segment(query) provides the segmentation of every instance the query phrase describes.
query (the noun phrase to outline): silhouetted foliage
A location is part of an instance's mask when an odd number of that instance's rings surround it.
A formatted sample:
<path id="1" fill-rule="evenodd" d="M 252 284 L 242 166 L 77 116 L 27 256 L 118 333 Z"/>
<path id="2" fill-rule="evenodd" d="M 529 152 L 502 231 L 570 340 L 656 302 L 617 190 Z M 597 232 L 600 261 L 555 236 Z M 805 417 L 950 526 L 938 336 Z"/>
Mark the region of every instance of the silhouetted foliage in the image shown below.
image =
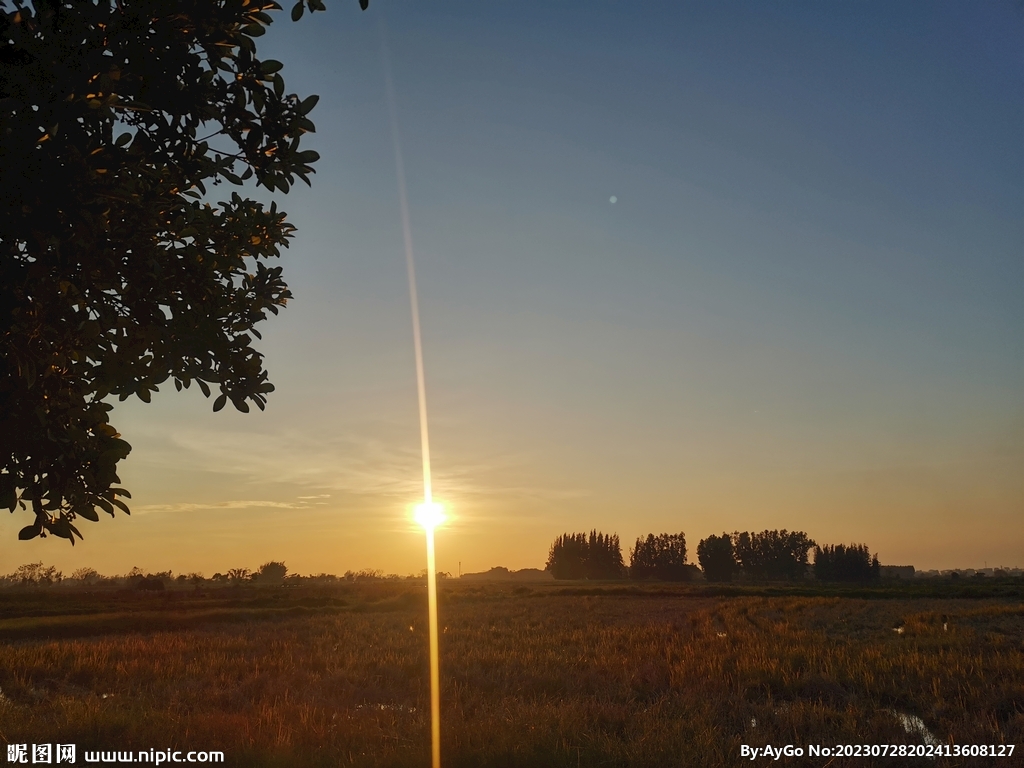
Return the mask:
<path id="1" fill-rule="evenodd" d="M 582 533 L 574 534 L 565 533 L 557 538 L 550 548 L 549 555 L 545 568 L 557 579 L 582 579 L 585 575 L 585 570 L 587 546 L 586 534 Z"/>
<path id="2" fill-rule="evenodd" d="M 71 579 L 82 584 L 94 584 L 101 580 L 101 576 L 96 569 L 89 567 L 80 567 L 71 574 Z"/>
<path id="3" fill-rule="evenodd" d="M 273 584 L 278 585 L 283 583 L 288 571 L 287 567 L 283 562 L 272 561 L 262 564 L 253 578 L 261 584 Z"/>
<path id="4" fill-rule="evenodd" d="M 657 536 L 650 534 L 645 538 L 638 538 L 630 553 L 630 562 L 629 573 L 631 578 L 640 580 L 653 579 L 668 581 L 679 581 L 688 580 L 690 574 L 686 566 L 687 551 L 684 533 L 674 534 L 661 534 Z"/>
<path id="5" fill-rule="evenodd" d="M 881 570 L 877 555 L 872 556 L 866 544 L 848 546 L 840 544 L 814 548 L 814 574 L 817 580 L 835 582 L 866 582 L 880 580 Z"/>
<path id="6" fill-rule="evenodd" d="M 591 531 L 588 540 L 586 567 L 586 576 L 590 579 L 614 579 L 623 578 L 626 573 L 620 546 L 620 541 L 618 535 L 609 535 Z"/>
<path id="7" fill-rule="evenodd" d="M 97 509 L 128 512 L 115 468 L 132 448 L 109 423 L 107 396 L 149 398 L 170 377 L 179 390 L 195 382 L 208 398 L 217 384 L 216 412 L 228 401 L 243 412 L 253 403 L 262 410 L 272 386 L 252 345 L 256 325 L 292 297 L 278 267 L 267 268 L 263 260 L 278 256 L 295 230 L 281 211 L 235 194 L 215 205 L 204 201 L 209 186 L 252 178 L 268 190 L 286 192 L 298 178 L 308 183 L 318 153 L 300 149 L 300 136 L 315 129 L 308 116 L 319 97 L 286 94 L 279 61 L 257 59 L 255 41 L 272 21 L 267 12 L 281 7 L 270 0 L 102 0 L 73 2 L 0 0 L 0 435 L 0 507 L 30 509 L 35 520 L 19 532 L 21 540 L 49 534 L 74 541 L 76 517 L 98 521 Z M 303 0 L 291 14 L 324 9 L 321 0 Z"/>
<path id="8" fill-rule="evenodd" d="M 593 529 L 589 535 L 584 533 L 564 534 L 557 538 L 551 547 L 546 567 L 556 579 L 618 579 L 624 576 L 625 570 L 618 536 L 602 534 Z"/>
<path id="9" fill-rule="evenodd" d="M 730 582 L 739 568 L 734 551 L 732 536 L 724 532 L 721 536 L 710 535 L 698 544 L 697 553 L 701 568 L 707 581 L 720 582 Z"/>
<path id="10" fill-rule="evenodd" d="M 143 591 L 164 591 L 166 587 L 164 580 L 156 576 L 147 576 L 133 583 L 133 588 Z"/>
<path id="11" fill-rule="evenodd" d="M 133 589 L 145 591 L 161 591 L 165 589 L 167 583 L 172 582 L 172 573 L 168 571 L 156 573 L 144 573 L 140 568 L 136 566 L 127 574 L 126 579 L 127 585 Z"/>
<path id="12" fill-rule="evenodd" d="M 797 579 L 807 576 L 808 553 L 815 544 L 804 532 L 790 532 L 786 530 L 766 530 L 760 533 L 751 534 L 747 532 L 733 534 L 733 546 L 736 558 L 745 574 L 753 578 L 774 579 Z"/>

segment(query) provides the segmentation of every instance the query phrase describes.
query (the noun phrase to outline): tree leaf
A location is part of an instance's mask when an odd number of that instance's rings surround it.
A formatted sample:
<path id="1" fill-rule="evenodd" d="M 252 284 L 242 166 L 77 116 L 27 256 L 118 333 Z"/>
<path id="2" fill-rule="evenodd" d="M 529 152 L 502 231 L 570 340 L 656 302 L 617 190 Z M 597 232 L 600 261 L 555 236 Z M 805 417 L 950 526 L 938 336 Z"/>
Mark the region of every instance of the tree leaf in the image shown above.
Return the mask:
<path id="1" fill-rule="evenodd" d="M 293 8 L 291 12 L 291 18 L 293 22 L 297 22 L 302 16 L 304 12 L 305 8 L 303 2 L 299 1 Z"/>
<path id="2" fill-rule="evenodd" d="M 99 517 L 95 509 L 90 506 L 84 505 L 75 510 L 76 515 L 77 515 L 93 522 L 98 522 Z"/>
<path id="3" fill-rule="evenodd" d="M 30 525 L 25 527 L 20 530 L 18 536 L 19 540 L 29 540 L 38 537 L 41 532 L 41 527 L 37 525 Z"/>
<path id="4" fill-rule="evenodd" d="M 225 405 L 227 401 L 227 397 L 225 394 L 221 394 L 215 401 L 213 407 L 214 412 L 220 411 Z"/>

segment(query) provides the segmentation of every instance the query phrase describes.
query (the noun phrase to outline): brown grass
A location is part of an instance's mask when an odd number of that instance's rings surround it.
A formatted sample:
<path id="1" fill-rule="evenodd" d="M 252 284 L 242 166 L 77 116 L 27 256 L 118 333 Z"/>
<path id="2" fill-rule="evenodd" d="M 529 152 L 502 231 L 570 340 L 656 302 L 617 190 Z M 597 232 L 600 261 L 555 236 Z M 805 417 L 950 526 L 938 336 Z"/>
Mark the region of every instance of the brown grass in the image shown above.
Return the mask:
<path id="1" fill-rule="evenodd" d="M 442 585 L 443 758 L 446 766 L 739 766 L 740 745 L 921 743 L 921 736 L 906 733 L 893 712 L 917 715 L 942 743 L 1018 744 L 1014 759 L 918 760 L 917 765 L 1024 765 L 1024 604 L 1019 600 L 870 600 L 830 597 L 706 597 L 684 587 L 572 594 L 556 587 Z M 157 597 L 130 595 L 74 598 L 74 613 L 45 611 L 45 603 L 68 597 L 0 598 L 0 691 L 0 740 L 11 743 L 74 742 L 82 749 L 222 749 L 231 765 L 418 766 L 430 764 L 424 588 L 386 584 L 313 590 L 222 590 Z M 830 766 L 914 765 L 914 760 L 839 759 Z M 827 761 L 790 758 L 780 765 L 824 765 Z"/>

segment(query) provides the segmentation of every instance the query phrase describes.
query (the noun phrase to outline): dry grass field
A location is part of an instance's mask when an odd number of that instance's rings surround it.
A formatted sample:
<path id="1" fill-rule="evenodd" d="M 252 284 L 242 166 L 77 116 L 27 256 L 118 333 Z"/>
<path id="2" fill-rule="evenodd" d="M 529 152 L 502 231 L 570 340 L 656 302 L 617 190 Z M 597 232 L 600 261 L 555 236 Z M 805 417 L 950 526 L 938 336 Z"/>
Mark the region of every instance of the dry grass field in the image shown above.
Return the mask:
<path id="1" fill-rule="evenodd" d="M 989 598 L 813 596 L 781 590 L 727 594 L 692 586 L 519 586 L 445 582 L 441 584 L 443 757 L 446 766 L 487 767 L 815 765 L 819 766 L 930 765 L 1024 765 L 1024 605 L 1017 589 Z M 429 724 L 425 590 L 417 584 L 381 583 L 330 587 L 229 588 L 162 593 L 5 590 L 0 598 L 0 742 L 75 742 L 80 750 L 219 749 L 231 766 L 429 766 Z M 944 744 L 1017 744 L 1011 758 L 822 758 L 742 759 L 741 745 L 923 744 L 932 737 Z"/>

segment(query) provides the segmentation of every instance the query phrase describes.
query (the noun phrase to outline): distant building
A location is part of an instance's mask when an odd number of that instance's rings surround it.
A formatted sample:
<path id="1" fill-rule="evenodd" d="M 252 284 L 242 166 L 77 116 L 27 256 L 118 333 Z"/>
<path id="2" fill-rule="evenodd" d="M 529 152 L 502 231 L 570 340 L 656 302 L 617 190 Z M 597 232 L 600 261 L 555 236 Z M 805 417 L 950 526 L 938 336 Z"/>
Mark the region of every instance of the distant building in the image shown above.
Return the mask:
<path id="1" fill-rule="evenodd" d="M 912 579 L 915 575 L 915 567 L 911 565 L 904 566 L 888 565 L 882 565 L 880 568 L 880 577 L 883 579 Z"/>

